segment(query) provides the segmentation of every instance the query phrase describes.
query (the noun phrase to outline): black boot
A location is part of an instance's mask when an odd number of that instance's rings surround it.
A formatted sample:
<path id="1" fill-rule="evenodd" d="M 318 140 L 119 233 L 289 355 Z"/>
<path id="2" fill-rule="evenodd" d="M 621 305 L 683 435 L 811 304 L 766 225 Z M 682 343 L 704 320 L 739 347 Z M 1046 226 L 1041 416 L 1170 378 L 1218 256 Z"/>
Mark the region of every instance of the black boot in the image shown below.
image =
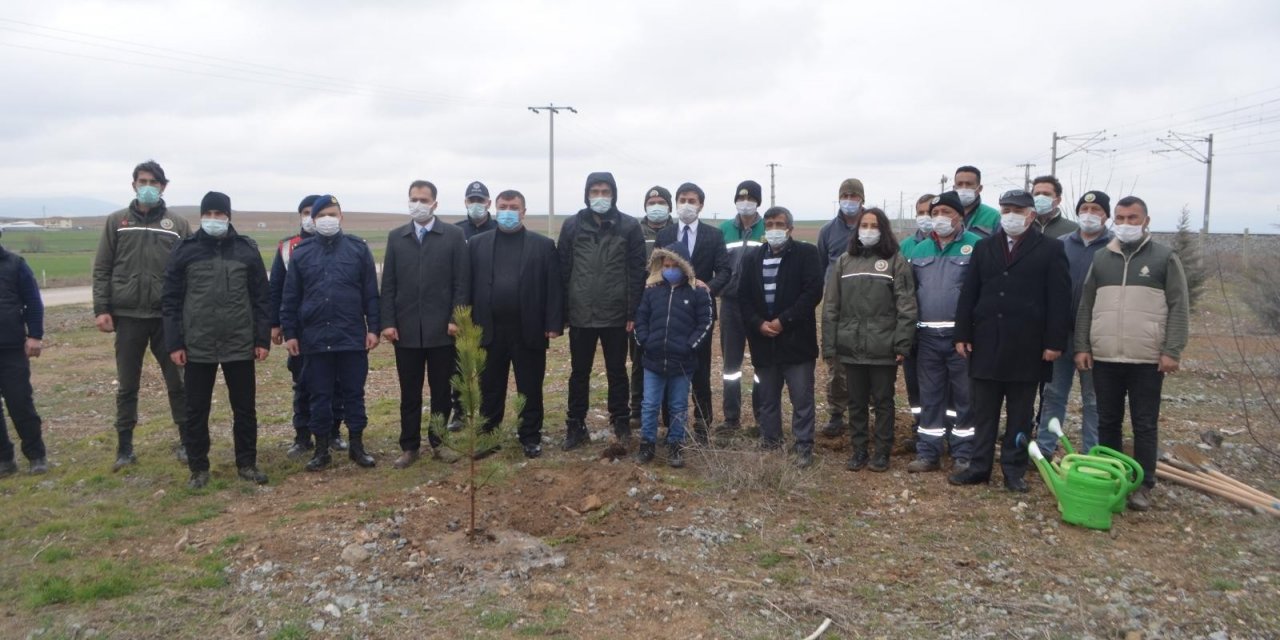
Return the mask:
<path id="1" fill-rule="evenodd" d="M 674 468 L 683 468 L 685 464 L 683 457 L 683 446 L 681 443 L 668 443 L 668 454 L 667 459 L 669 467 Z"/>
<path id="2" fill-rule="evenodd" d="M 640 464 L 646 464 L 652 461 L 655 457 L 656 443 L 642 441 L 635 455 L 635 461 Z"/>
<path id="3" fill-rule="evenodd" d="M 309 431 L 303 430 L 295 430 L 295 438 L 287 452 L 287 458 L 293 460 L 300 459 L 308 452 L 313 449 L 312 439 Z"/>
<path id="4" fill-rule="evenodd" d="M 575 449 L 589 441 L 589 434 L 585 426 L 581 421 L 573 420 L 568 420 L 566 424 L 567 430 L 566 436 L 561 446 L 562 450 L 567 451 Z"/>
<path id="5" fill-rule="evenodd" d="M 629 442 L 632 432 L 628 420 L 616 420 L 614 423 L 613 428 L 615 435 L 620 443 L 626 444 Z"/>
<path id="6" fill-rule="evenodd" d="M 116 472 L 130 465 L 136 464 L 136 457 L 133 450 L 133 430 L 117 431 L 118 439 L 117 456 L 112 471 Z"/>
<path id="7" fill-rule="evenodd" d="M 374 467 L 376 463 L 374 458 L 366 452 L 363 446 L 362 432 L 354 432 L 350 434 L 350 439 L 348 452 L 349 458 L 359 466 L 365 468 L 370 468 Z"/>
<path id="8" fill-rule="evenodd" d="M 307 463 L 305 467 L 307 471 L 320 471 L 330 466 L 332 461 L 329 449 L 330 439 L 326 436 L 317 436 L 313 456 Z"/>

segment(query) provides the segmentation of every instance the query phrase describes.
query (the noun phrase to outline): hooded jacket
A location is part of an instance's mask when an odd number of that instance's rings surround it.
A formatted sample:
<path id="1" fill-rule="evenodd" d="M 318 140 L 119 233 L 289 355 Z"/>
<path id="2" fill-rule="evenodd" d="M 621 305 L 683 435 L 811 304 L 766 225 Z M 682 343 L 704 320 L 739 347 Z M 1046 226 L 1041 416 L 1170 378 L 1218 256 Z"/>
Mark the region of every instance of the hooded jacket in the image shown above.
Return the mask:
<path id="1" fill-rule="evenodd" d="M 887 259 L 870 252 L 855 257 L 846 251 L 828 271 L 824 299 L 822 341 L 824 358 L 837 357 L 842 364 L 867 365 L 896 365 L 896 357 L 909 355 L 914 338 L 917 313 L 914 281 L 910 265 L 899 251 Z"/>
<path id="2" fill-rule="evenodd" d="M 674 252 L 663 249 L 656 249 L 650 259 L 646 285 L 637 314 L 635 338 L 643 351 L 642 364 L 645 369 L 666 376 L 678 375 L 689 376 L 697 369 L 696 351 L 703 342 L 710 340 L 712 320 L 712 304 L 710 295 L 704 289 L 690 285 L 696 276 L 692 265 Z M 663 264 L 666 259 L 674 260 L 685 275 L 679 283 L 672 285 L 662 275 Z"/>
<path id="3" fill-rule="evenodd" d="M 570 326 L 588 328 L 621 328 L 634 319 L 644 287 L 645 275 L 645 241 L 640 221 L 617 210 L 617 186 L 612 174 L 603 171 L 589 174 L 584 189 L 584 203 L 589 203 L 588 191 L 591 185 L 602 182 L 610 185 L 613 195 L 610 211 L 599 215 L 587 206 L 561 226 L 557 244 L 566 301 L 566 319 Z"/>
<path id="4" fill-rule="evenodd" d="M 186 349 L 188 361 L 199 363 L 217 363 L 253 360 L 255 347 L 270 348 L 270 297 L 265 267 L 257 245 L 252 239 L 238 234 L 232 225 L 223 237 L 216 238 L 200 230 L 180 243 L 174 250 L 166 268 L 162 300 L 166 347 L 169 352 Z"/>
<path id="5" fill-rule="evenodd" d="M 108 215 L 98 247 L 93 270 L 93 306 L 95 315 L 107 314 L 139 318 L 162 318 L 161 300 L 165 267 L 173 247 L 189 235 L 190 229 L 187 220 L 169 212 L 163 200 L 143 214 L 134 200 L 126 209 Z"/>

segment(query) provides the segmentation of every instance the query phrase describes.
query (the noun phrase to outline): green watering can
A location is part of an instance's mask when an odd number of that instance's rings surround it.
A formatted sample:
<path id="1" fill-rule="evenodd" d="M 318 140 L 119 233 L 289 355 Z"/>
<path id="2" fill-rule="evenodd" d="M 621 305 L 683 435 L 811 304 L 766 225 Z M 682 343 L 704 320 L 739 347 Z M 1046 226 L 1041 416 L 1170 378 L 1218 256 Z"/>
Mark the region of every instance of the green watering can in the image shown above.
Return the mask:
<path id="1" fill-rule="evenodd" d="M 1046 483 L 1057 499 L 1061 515 L 1065 522 L 1092 529 L 1110 530 L 1113 514 L 1124 510 L 1127 496 L 1141 485 L 1143 475 L 1141 469 L 1133 459 L 1115 450 L 1103 446 L 1094 447 L 1088 455 L 1074 453 L 1056 420 L 1052 420 L 1049 429 L 1059 437 L 1068 453 L 1059 464 L 1046 459 L 1034 441 L 1028 444 L 1028 451 Z"/>

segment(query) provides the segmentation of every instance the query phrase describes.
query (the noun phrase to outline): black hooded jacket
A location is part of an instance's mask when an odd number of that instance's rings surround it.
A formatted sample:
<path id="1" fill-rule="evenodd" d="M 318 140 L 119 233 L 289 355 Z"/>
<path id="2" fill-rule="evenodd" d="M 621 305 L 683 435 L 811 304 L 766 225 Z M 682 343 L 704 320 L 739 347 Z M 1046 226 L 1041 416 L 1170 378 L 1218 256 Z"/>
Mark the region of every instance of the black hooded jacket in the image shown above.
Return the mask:
<path id="1" fill-rule="evenodd" d="M 566 221 L 561 228 L 557 244 L 567 306 L 565 315 L 569 326 L 589 328 L 621 327 L 634 320 L 646 279 L 645 258 L 645 239 L 639 221 L 617 209 L 617 188 L 612 173 L 596 171 L 588 176 L 584 190 L 584 203 L 590 205 L 588 192 L 591 185 L 603 182 L 609 185 L 613 194 L 611 208 L 605 214 L 597 214 L 588 206 Z"/>

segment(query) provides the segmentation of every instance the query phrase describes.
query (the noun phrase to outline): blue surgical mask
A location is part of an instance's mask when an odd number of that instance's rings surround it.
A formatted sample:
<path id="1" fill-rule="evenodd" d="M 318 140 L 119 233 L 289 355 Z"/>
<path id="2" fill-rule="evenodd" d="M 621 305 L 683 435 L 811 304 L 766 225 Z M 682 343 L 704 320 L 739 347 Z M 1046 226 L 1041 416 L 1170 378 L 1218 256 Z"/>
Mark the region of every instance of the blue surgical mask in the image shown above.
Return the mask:
<path id="1" fill-rule="evenodd" d="M 604 197 L 602 198 L 590 198 L 590 207 L 596 214 L 606 214 L 612 207 L 612 197 Z"/>
<path id="2" fill-rule="evenodd" d="M 1046 215 L 1052 212 L 1053 208 L 1053 198 L 1042 194 L 1034 196 L 1034 204 L 1037 215 Z"/>
<path id="3" fill-rule="evenodd" d="M 665 267 L 662 271 L 662 275 L 666 281 L 672 284 L 678 284 L 684 277 L 684 271 L 678 267 Z"/>
<path id="4" fill-rule="evenodd" d="M 849 199 L 848 200 L 839 200 L 839 208 L 841 213 L 847 216 L 851 216 L 856 214 L 862 210 L 862 201 Z"/>
<path id="5" fill-rule="evenodd" d="M 137 188 L 136 196 L 138 203 L 144 206 L 150 207 L 158 204 L 161 198 L 161 193 L 158 187 L 147 185 Z"/>
<path id="6" fill-rule="evenodd" d="M 646 216 L 649 221 L 656 224 L 664 222 L 669 218 L 670 213 L 668 207 L 662 204 L 656 204 L 646 208 Z"/>
<path id="7" fill-rule="evenodd" d="M 780 229 L 769 229 L 764 232 L 764 237 L 767 243 L 774 249 L 778 249 L 784 245 L 788 239 L 786 230 Z"/>
<path id="8" fill-rule="evenodd" d="M 469 203 L 467 206 L 467 213 L 469 218 L 474 221 L 482 220 L 487 214 L 487 206 L 483 203 Z"/>
<path id="9" fill-rule="evenodd" d="M 201 218 L 200 222 L 202 230 L 207 234 L 218 239 L 227 233 L 229 225 L 229 221 L 215 218 Z"/>
<path id="10" fill-rule="evenodd" d="M 521 223 L 519 216 L 519 212 L 514 210 L 497 210 L 495 218 L 500 229 L 508 231 L 512 231 L 518 229 Z"/>

